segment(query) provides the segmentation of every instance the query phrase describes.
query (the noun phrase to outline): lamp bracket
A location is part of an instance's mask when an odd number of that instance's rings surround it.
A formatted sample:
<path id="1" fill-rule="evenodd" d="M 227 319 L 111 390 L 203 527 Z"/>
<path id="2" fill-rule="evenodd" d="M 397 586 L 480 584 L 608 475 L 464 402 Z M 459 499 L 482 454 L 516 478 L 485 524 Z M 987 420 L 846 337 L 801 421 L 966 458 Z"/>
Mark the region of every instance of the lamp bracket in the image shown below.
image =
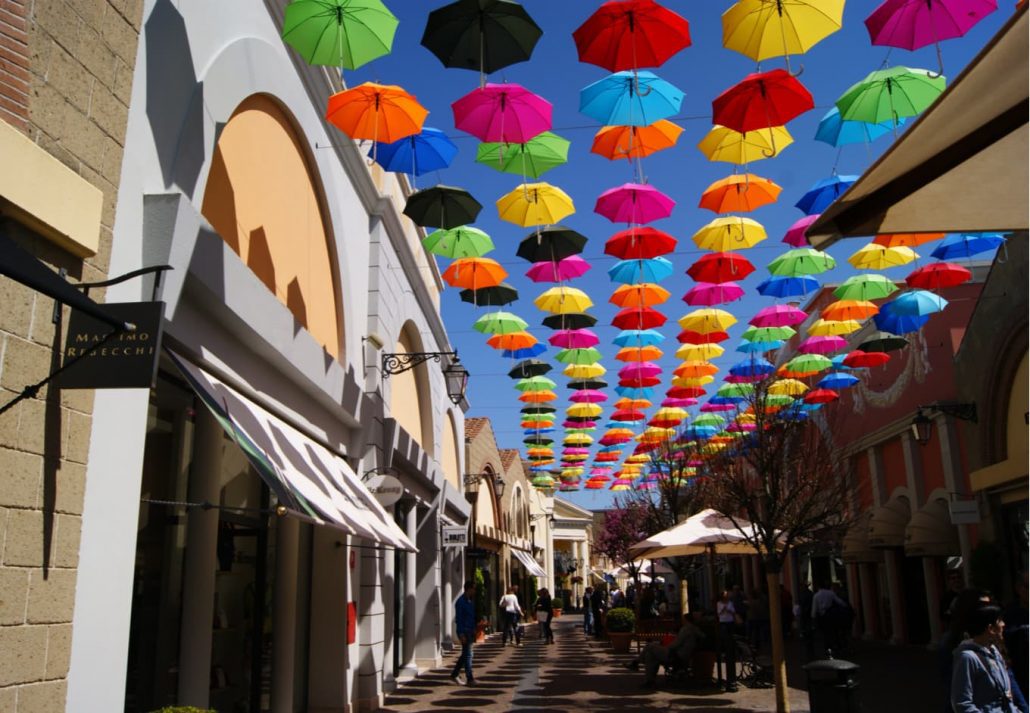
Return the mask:
<path id="1" fill-rule="evenodd" d="M 403 373 L 432 359 L 439 363 L 442 361 L 442 357 L 447 356 L 453 358 L 457 358 L 457 352 L 421 352 L 399 353 L 383 353 L 382 358 L 382 368 L 384 378 Z"/>
<path id="2" fill-rule="evenodd" d="M 974 423 L 978 423 L 977 407 L 975 402 L 964 403 L 954 402 L 937 402 L 927 405 L 920 405 L 919 409 L 933 412 L 935 411 L 956 418 Z"/>

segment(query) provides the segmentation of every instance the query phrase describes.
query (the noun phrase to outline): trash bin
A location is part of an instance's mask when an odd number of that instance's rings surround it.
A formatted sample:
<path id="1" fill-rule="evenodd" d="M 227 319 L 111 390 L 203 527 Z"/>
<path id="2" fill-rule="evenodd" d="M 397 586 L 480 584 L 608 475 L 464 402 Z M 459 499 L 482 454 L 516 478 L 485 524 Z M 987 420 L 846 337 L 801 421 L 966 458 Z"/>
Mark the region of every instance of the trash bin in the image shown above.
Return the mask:
<path id="1" fill-rule="evenodd" d="M 812 713 L 859 713 L 857 672 L 861 668 L 853 662 L 829 658 L 811 662 L 803 666 L 807 676 L 810 709 Z"/>

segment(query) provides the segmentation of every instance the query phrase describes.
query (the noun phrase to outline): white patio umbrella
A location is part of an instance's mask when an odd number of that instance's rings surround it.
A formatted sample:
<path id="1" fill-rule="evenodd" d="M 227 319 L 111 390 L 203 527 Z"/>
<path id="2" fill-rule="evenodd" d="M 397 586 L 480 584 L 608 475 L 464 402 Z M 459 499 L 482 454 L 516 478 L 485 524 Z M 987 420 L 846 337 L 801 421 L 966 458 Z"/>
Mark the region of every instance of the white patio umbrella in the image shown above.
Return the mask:
<path id="1" fill-rule="evenodd" d="M 754 547 L 748 543 L 738 526 L 745 531 L 750 531 L 752 525 L 747 521 L 737 517 L 737 525 L 727 517 L 712 509 L 706 509 L 692 516 L 675 526 L 634 545 L 630 549 L 637 554 L 637 559 L 653 559 L 710 553 L 725 554 L 753 555 L 757 553 Z"/>

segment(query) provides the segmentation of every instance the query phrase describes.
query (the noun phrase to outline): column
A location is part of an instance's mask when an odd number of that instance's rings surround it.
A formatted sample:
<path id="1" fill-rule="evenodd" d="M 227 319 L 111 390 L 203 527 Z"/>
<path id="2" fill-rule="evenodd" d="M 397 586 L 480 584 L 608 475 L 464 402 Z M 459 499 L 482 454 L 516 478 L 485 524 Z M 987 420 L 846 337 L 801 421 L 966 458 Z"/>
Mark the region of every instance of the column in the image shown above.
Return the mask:
<path id="1" fill-rule="evenodd" d="M 902 602 L 900 559 L 903 555 L 899 548 L 890 548 L 884 550 L 884 562 L 887 578 L 892 632 L 891 637 L 891 643 L 898 644 L 904 643 L 907 639 Z"/>
<path id="2" fill-rule="evenodd" d="M 847 584 L 847 593 L 850 604 L 857 615 L 854 620 L 852 631 L 848 633 L 853 636 L 860 635 L 863 625 L 861 619 L 864 615 L 863 601 L 858 572 L 859 568 L 859 564 L 846 564 Z"/>
<path id="3" fill-rule="evenodd" d="M 931 557 L 921 557 L 924 577 L 928 620 L 930 625 L 930 645 L 934 646 L 940 639 L 942 634 L 942 625 L 939 615 L 939 609 L 941 597 L 940 585 L 936 560 Z"/>
<path id="4" fill-rule="evenodd" d="M 274 593 L 271 713 L 293 713 L 296 630 L 297 614 L 296 610 L 297 590 L 299 534 L 299 522 L 293 517 L 286 516 L 276 519 L 276 553 Z"/>
<path id="5" fill-rule="evenodd" d="M 453 635 L 453 605 L 457 597 L 453 584 L 458 566 L 455 553 L 462 553 L 463 549 L 455 547 L 444 547 L 441 554 L 442 566 L 441 579 L 442 577 L 443 599 L 442 606 L 443 610 L 442 621 L 441 645 L 444 650 L 449 651 L 454 650 Z"/>
<path id="6" fill-rule="evenodd" d="M 859 584 L 861 593 L 861 598 L 863 625 L 863 638 L 872 639 L 877 638 L 879 623 L 876 578 L 876 565 L 872 563 L 860 563 L 858 567 Z"/>
<path id="7" fill-rule="evenodd" d="M 948 491 L 961 497 L 970 495 L 966 479 L 962 472 L 962 465 L 960 461 L 960 452 L 957 445 L 954 425 L 954 421 L 942 414 L 934 418 L 940 444 L 942 459 L 942 464 L 945 486 Z M 971 546 L 970 525 L 957 525 L 963 573 L 963 579 L 967 584 L 970 580 Z"/>
<path id="8" fill-rule="evenodd" d="M 404 596 L 404 617 L 403 624 L 404 630 L 402 658 L 402 668 L 410 669 L 412 673 L 416 673 L 415 656 L 415 646 L 417 635 L 417 619 L 416 615 L 417 601 L 417 552 L 406 552 L 404 556 L 405 560 L 405 587 L 402 596 Z M 412 502 L 405 515 L 405 530 L 409 540 L 413 543 L 417 542 L 417 503 Z"/>
<path id="9" fill-rule="evenodd" d="M 216 550 L 219 510 L 189 509 L 187 519 L 187 539 L 184 556 L 184 563 L 179 665 L 178 704 L 203 708 L 208 708 L 211 673 L 212 628 L 216 569 Z M 204 407 L 197 409 L 195 423 L 194 466 L 188 489 L 188 501 L 218 503 L 220 498 L 223 443 L 223 430 L 209 410 Z"/>

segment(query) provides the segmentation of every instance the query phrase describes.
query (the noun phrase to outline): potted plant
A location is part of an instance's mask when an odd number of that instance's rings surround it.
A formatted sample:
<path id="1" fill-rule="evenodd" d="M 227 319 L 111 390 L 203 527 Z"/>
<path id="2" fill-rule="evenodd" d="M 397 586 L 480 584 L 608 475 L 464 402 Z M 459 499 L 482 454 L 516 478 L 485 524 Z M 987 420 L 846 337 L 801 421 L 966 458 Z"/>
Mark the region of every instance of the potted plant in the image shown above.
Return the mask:
<path id="1" fill-rule="evenodd" d="M 691 658 L 691 669 L 693 679 L 705 683 L 713 681 L 717 656 L 718 629 L 717 622 L 712 617 L 706 617 L 695 623 L 703 633 L 703 637 L 699 640 Z"/>
<path id="2" fill-rule="evenodd" d="M 625 607 L 619 607 L 608 610 L 605 625 L 614 653 L 628 653 L 635 628 L 636 615 L 632 609 Z"/>
<path id="3" fill-rule="evenodd" d="M 561 615 L 564 602 L 559 598 L 552 598 L 552 610 L 554 618 L 559 618 Z"/>

